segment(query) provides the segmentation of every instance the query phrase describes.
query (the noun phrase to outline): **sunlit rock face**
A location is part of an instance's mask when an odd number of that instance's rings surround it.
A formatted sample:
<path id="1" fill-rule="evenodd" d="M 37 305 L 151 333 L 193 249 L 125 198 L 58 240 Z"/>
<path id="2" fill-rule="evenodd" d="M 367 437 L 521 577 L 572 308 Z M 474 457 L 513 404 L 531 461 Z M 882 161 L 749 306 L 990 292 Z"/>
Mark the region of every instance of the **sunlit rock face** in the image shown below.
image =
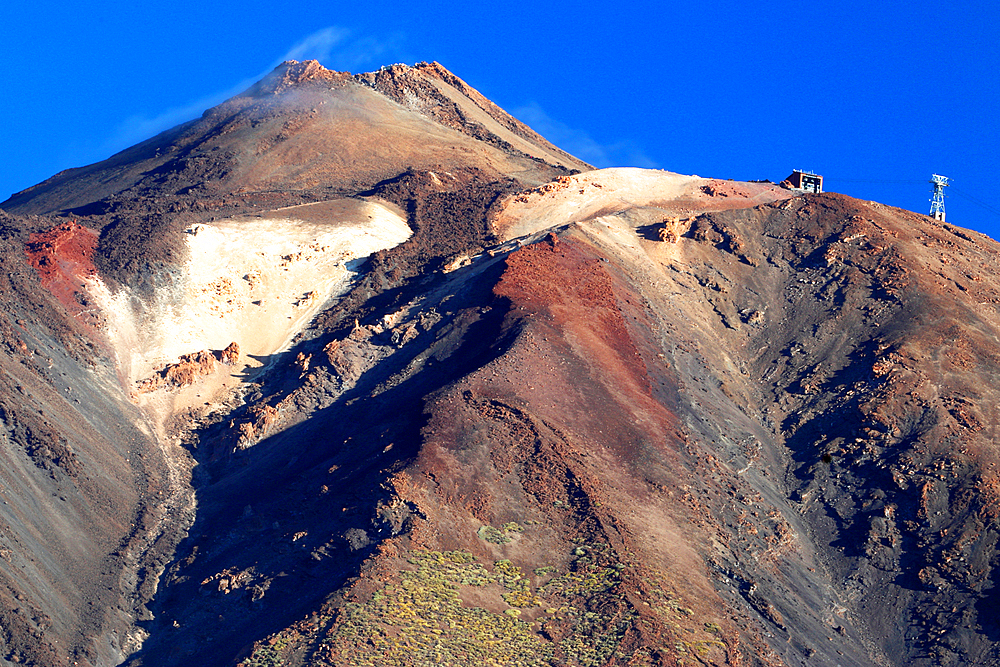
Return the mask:
<path id="1" fill-rule="evenodd" d="M 402 243 L 412 233 L 400 213 L 377 203 L 360 200 L 338 200 L 276 210 L 263 217 L 226 219 L 187 227 L 185 239 L 188 260 L 169 275 L 169 284 L 158 288 L 149 300 L 124 289 L 113 291 L 97 281 L 93 287 L 108 318 L 108 330 L 126 375 L 133 381 L 149 374 L 151 370 L 195 349 L 223 349 L 235 340 L 246 357 L 265 357 L 284 350 L 309 321 L 350 285 L 351 277 L 370 254 Z"/>

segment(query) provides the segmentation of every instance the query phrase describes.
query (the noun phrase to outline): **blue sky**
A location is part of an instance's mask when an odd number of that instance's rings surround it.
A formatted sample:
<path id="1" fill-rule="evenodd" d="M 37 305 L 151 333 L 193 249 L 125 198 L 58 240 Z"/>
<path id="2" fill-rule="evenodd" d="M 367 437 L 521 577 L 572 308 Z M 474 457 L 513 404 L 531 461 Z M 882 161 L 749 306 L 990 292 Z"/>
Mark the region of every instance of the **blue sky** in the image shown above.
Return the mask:
<path id="1" fill-rule="evenodd" d="M 0 200 L 65 168 L 92 163 L 199 113 L 244 88 L 286 58 L 317 58 L 328 68 L 358 72 L 393 63 L 436 60 L 560 146 L 599 166 L 642 166 L 717 178 L 781 180 L 795 167 L 824 174 L 827 189 L 927 213 L 932 172 L 953 178 L 946 205 L 949 222 L 1000 237 L 1000 125 L 995 118 L 1000 110 L 1000 2 L 982 1 L 783 2 L 534 3 L 407 2 L 354 3 L 200 2 L 177 0 L 171 3 L 79 2 L 5 3 L 1 11 L 0 70 L 4 100 L 0 107 Z"/>

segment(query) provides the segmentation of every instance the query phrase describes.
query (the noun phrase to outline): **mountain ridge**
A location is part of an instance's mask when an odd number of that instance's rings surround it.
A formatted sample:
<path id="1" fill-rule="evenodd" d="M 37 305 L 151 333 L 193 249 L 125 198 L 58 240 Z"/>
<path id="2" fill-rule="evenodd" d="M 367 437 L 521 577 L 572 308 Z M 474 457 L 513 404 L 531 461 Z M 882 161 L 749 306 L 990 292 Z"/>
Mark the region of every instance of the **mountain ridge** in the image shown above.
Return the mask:
<path id="1" fill-rule="evenodd" d="M 595 170 L 550 145 L 435 62 L 350 76 L 312 62 L 285 63 L 246 92 L 107 161 L 55 177 L 6 201 L 14 213 L 0 212 L 0 414 L 5 442 L 0 513 L 0 659 L 14 665 L 343 665 L 482 664 L 537 665 L 980 665 L 999 661 L 996 619 L 1000 492 L 995 441 L 1000 245 L 982 236 L 918 214 L 840 195 L 629 168 Z M 188 362 L 176 383 L 145 382 Z"/>

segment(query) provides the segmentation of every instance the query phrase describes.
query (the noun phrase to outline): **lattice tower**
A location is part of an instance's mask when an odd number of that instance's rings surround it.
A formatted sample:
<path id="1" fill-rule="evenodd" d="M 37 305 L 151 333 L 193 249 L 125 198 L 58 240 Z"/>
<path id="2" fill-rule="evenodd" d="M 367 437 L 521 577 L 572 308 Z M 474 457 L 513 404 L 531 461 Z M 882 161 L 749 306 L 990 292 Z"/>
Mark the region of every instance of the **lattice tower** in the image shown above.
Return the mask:
<path id="1" fill-rule="evenodd" d="M 931 202 L 930 216 L 937 220 L 945 221 L 945 217 L 944 188 L 949 185 L 949 178 L 941 175 L 933 174 L 929 182 L 934 186 L 933 195 Z"/>

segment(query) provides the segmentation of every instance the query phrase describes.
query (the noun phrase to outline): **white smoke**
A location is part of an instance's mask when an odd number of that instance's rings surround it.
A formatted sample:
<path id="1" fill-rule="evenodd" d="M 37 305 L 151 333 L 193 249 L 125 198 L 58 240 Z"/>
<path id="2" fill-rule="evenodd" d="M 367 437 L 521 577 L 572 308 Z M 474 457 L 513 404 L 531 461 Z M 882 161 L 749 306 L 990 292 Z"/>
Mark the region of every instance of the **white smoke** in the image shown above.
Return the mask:
<path id="1" fill-rule="evenodd" d="M 400 33 L 389 35 L 371 36 L 357 35 L 346 29 L 334 26 L 330 26 L 312 33 L 295 44 L 275 65 L 286 60 L 316 60 L 328 68 L 341 71 L 358 72 L 373 68 L 390 61 L 410 62 L 403 54 L 404 35 Z"/>
<path id="2" fill-rule="evenodd" d="M 313 59 L 325 63 L 330 61 L 333 49 L 344 41 L 350 33 L 346 29 L 330 26 L 317 31 L 307 36 L 290 48 L 280 60 L 279 63 L 288 60 L 295 60 L 299 61 Z"/>
<path id="3" fill-rule="evenodd" d="M 608 144 L 603 144 L 597 141 L 587 132 L 570 126 L 553 118 L 535 101 L 511 110 L 511 113 L 556 146 L 585 161 L 599 168 L 626 166 L 653 169 L 661 168 L 659 164 L 645 154 L 633 141 L 625 140 Z"/>
<path id="4" fill-rule="evenodd" d="M 121 123 L 113 135 L 103 143 L 99 153 L 106 155 L 115 153 L 147 139 L 175 126 L 198 117 L 206 110 L 247 89 L 263 76 L 244 80 L 228 89 L 202 97 L 185 105 L 169 109 L 152 117 L 137 115 L 131 116 Z"/>
<path id="5" fill-rule="evenodd" d="M 287 49 L 282 57 L 275 60 L 263 71 L 223 90 L 202 96 L 192 102 L 172 108 L 152 116 L 134 115 L 126 119 L 95 153 L 102 156 L 110 155 L 149 138 L 176 125 L 198 117 L 206 110 L 246 90 L 286 60 L 317 60 L 326 67 L 337 70 L 355 72 L 374 68 L 390 57 L 393 61 L 407 61 L 401 55 L 405 38 L 402 34 L 374 37 L 353 34 L 350 30 L 335 26 L 328 26 L 306 36 Z"/>

